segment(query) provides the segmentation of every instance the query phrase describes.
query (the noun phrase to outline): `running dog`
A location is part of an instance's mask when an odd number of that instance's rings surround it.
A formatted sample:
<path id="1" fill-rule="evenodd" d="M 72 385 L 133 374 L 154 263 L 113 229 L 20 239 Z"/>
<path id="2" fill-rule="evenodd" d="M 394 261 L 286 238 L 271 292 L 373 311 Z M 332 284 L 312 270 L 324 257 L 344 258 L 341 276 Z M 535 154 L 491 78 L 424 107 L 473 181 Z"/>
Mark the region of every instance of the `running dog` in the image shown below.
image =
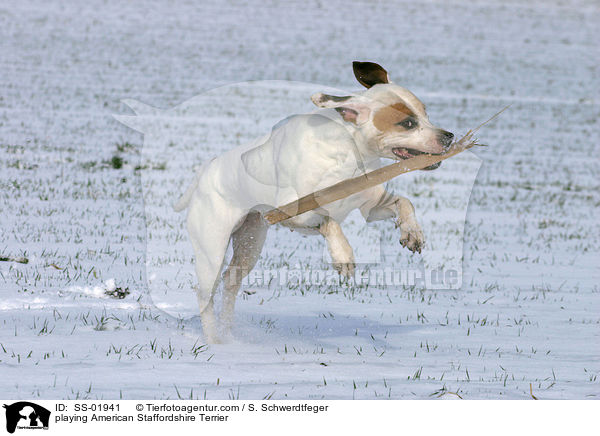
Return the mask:
<path id="1" fill-rule="evenodd" d="M 235 299 L 243 279 L 252 269 L 258 260 L 266 237 L 268 225 L 262 217 L 262 213 L 320 189 L 379 168 L 382 158 L 404 160 L 423 153 L 438 154 L 445 152 L 452 143 L 453 134 L 432 125 L 422 102 L 408 90 L 390 82 L 387 71 L 377 64 L 368 62 L 353 62 L 353 70 L 357 79 L 367 90 L 347 96 L 335 96 L 319 93 L 312 96 L 312 101 L 319 109 L 309 114 L 295 115 L 277 124 L 268 135 L 248 145 L 235 148 L 205 164 L 197 171 L 192 184 L 174 206 L 176 212 L 188 208 L 187 227 L 195 254 L 198 285 L 196 289 L 205 341 L 216 344 L 229 335 L 233 322 Z M 344 276 L 352 276 L 354 272 L 353 251 L 339 224 L 357 207 L 368 222 L 394 218 L 400 230 L 400 244 L 414 252 L 420 252 L 424 242 L 422 230 L 416 219 L 413 206 L 408 199 L 388 193 L 381 184 L 314 210 L 285 220 L 280 224 L 307 234 L 319 234 L 324 237 L 335 268 Z M 224 264 L 224 258 L 230 241 L 233 248 L 233 256 L 223 275 L 224 285 L 223 303 L 219 327 L 214 310 L 213 299 Z M 438 164 L 425 169 L 437 169 Z"/>

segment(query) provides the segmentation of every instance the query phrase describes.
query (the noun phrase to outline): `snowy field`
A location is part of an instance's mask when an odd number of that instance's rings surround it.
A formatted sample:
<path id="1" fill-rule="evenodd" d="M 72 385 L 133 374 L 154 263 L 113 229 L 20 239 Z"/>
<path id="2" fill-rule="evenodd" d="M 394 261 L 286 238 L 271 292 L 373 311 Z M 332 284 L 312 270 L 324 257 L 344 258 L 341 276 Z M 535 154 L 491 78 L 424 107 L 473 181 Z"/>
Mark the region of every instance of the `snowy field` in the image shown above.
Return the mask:
<path id="1" fill-rule="evenodd" d="M 597 32 L 600 11 L 597 2 L 501 2 L 497 1 L 351 2 L 221 2 L 91 2 L 4 2 L 0 7 L 0 259 L 26 257 L 29 263 L 0 260 L 0 398 L 20 398 L 397 399 L 531 399 L 531 392 L 539 399 L 596 399 L 600 393 L 599 178 L 599 38 Z M 288 115 L 311 110 L 310 92 L 331 88 L 357 90 L 350 64 L 354 60 L 376 61 L 425 102 L 433 123 L 460 135 L 510 103 L 511 108 L 477 135 L 486 146 L 472 151 L 480 159 L 456 157 L 435 171 L 402 176 L 391 185 L 412 199 L 433 253 L 458 234 L 440 225 L 441 212 L 457 205 L 452 196 L 465 187 L 464 173 L 477 173 L 465 217 L 461 289 L 429 290 L 419 286 L 299 286 L 272 284 L 246 287 L 239 296 L 233 342 L 220 345 L 205 345 L 189 279 L 177 287 L 173 276 L 192 267 L 182 216 L 165 208 L 192 178 L 192 167 L 234 146 L 248 142 Z M 257 269 L 327 269 L 321 239 L 273 228 Z M 364 239 L 371 231 L 382 236 L 382 265 L 419 269 L 428 258 L 400 248 L 398 232 L 389 221 L 365 227 L 351 216 L 344 229 Z M 182 109 L 212 88 L 246 80 L 304 81 L 279 91 L 254 85 L 247 93 L 231 93 L 188 118 Z M 112 115 L 134 115 L 122 99 L 138 100 L 156 108 L 155 137 L 131 130 Z"/>

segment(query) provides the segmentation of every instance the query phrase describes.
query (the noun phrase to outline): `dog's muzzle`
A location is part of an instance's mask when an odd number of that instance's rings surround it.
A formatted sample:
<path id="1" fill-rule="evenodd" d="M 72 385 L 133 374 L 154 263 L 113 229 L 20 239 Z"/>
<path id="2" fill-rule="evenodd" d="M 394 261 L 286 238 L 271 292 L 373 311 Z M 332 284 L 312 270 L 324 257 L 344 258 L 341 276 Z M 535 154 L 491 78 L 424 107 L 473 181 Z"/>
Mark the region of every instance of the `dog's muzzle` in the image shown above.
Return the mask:
<path id="1" fill-rule="evenodd" d="M 449 149 L 452 144 L 454 138 L 454 134 L 450 132 L 441 130 L 438 136 L 438 141 L 442 146 L 445 152 Z M 436 169 L 441 166 L 441 162 L 437 163 L 422 169 L 427 171 Z"/>
<path id="2" fill-rule="evenodd" d="M 404 160 L 423 154 L 423 152 L 411 148 L 403 147 L 397 147 L 392 149 L 392 153 L 397 157 Z M 443 149 L 445 153 L 450 147 L 454 138 L 453 133 L 444 130 L 440 130 L 437 136 L 437 140 Z M 425 170 L 433 170 L 438 168 L 441 164 L 441 162 L 437 163 L 422 169 Z"/>

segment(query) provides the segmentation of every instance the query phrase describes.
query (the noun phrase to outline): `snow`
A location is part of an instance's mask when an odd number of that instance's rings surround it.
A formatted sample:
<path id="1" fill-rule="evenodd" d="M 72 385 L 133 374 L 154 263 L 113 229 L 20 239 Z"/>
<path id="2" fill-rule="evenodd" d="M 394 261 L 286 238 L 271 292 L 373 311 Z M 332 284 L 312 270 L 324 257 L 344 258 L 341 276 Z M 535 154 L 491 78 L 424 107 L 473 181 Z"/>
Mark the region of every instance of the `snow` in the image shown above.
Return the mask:
<path id="1" fill-rule="evenodd" d="M 251 2 L 155 3 L 79 2 L 14 2 L 0 8 L 2 76 L 0 98 L 0 257 L 28 257 L 28 264 L 0 261 L 0 398 L 148 398 L 399 399 L 457 398 L 452 391 L 467 399 L 530 398 L 555 399 L 597 398 L 600 355 L 599 221 L 598 140 L 598 6 L 593 2 L 337 2 Z M 418 271 L 426 264 L 451 263 L 462 270 L 460 289 L 424 289 L 420 286 L 343 286 L 278 283 L 245 286 L 238 299 L 234 339 L 226 344 L 205 346 L 194 301 L 192 263 L 182 219 L 168 208 L 192 178 L 193 167 L 235 145 L 248 143 L 288 115 L 312 110 L 309 93 L 334 88 L 351 91 L 357 89 L 350 66 L 354 59 L 380 62 L 396 82 L 407 87 L 426 103 L 432 122 L 460 136 L 508 104 L 512 107 L 478 133 L 485 146 L 446 161 L 439 170 L 402 176 L 391 185 L 413 201 L 431 250 L 421 256 L 400 248 L 398 232 L 390 222 L 364 226 L 356 213 L 343 224 L 357 250 L 383 257 L 385 266 Z M 258 271 L 331 270 L 323 256 L 324 242 L 277 227 L 271 230 Z M 151 128 L 143 135 L 121 124 L 112 115 L 134 115 L 122 99 L 146 102 Z M 106 294 L 119 289 L 130 291 L 122 300 Z M 463 236 L 464 195 L 470 191 Z M 372 247 L 373 234 L 382 236 L 382 245 Z"/>

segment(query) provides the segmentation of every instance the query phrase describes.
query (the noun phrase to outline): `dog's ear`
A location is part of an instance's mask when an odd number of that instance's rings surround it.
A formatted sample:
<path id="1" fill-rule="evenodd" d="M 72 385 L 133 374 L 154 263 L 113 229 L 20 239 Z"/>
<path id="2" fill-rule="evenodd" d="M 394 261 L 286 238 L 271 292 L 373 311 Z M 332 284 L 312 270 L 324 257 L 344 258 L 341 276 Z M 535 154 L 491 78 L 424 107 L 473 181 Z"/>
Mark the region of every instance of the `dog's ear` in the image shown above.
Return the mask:
<path id="1" fill-rule="evenodd" d="M 386 70 L 376 63 L 353 61 L 353 68 L 354 74 L 359 83 L 363 85 L 364 87 L 369 88 L 377 84 L 384 84 L 389 83 L 389 76 Z"/>
<path id="2" fill-rule="evenodd" d="M 366 103 L 359 101 L 359 99 L 353 96 L 343 96 L 341 97 L 329 95 L 321 93 L 318 93 L 311 96 L 311 100 L 316 106 L 324 108 L 334 108 L 342 117 L 346 121 L 357 125 L 361 125 L 369 119 L 370 109 Z"/>

